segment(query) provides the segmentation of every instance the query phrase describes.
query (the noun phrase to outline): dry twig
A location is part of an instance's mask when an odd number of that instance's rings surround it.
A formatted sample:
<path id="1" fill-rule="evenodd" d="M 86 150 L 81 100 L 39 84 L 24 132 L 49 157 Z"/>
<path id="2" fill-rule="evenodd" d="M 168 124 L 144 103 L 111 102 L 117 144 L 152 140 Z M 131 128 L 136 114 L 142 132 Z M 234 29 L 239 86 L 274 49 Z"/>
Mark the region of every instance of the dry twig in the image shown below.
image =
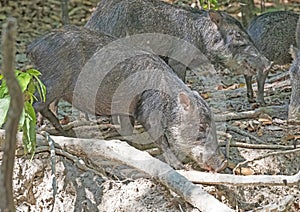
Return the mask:
<path id="1" fill-rule="evenodd" d="M 296 174 L 291 176 L 281 175 L 260 175 L 242 176 L 227 174 L 207 173 L 205 172 L 193 171 L 177 170 L 177 172 L 184 176 L 191 181 L 195 183 L 204 184 L 217 185 L 221 185 L 228 184 L 226 185 L 244 186 L 248 185 L 265 186 L 287 186 L 298 185 L 300 182 L 300 171 Z"/>
<path id="2" fill-rule="evenodd" d="M 252 149 L 276 149 L 287 150 L 291 150 L 296 148 L 300 148 L 300 144 L 295 146 L 293 145 L 274 145 L 256 144 L 250 144 L 246 143 L 238 142 L 231 141 L 230 144 L 231 147 L 238 147 Z M 222 147 L 227 147 L 227 142 L 219 142 L 219 146 Z"/>
<path id="3" fill-rule="evenodd" d="M 228 125 L 230 126 L 227 126 L 227 130 L 229 130 L 244 136 L 249 137 L 249 138 L 254 140 L 260 143 L 265 143 L 264 141 L 260 139 L 255 136 L 251 135 L 251 134 L 246 132 L 242 130 L 237 127 L 232 126 Z"/>
<path id="4" fill-rule="evenodd" d="M 255 118 L 259 117 L 260 114 L 265 113 L 271 116 L 275 116 L 281 111 L 286 111 L 288 110 L 287 106 L 269 106 L 267 107 L 261 107 L 257 109 L 252 111 L 236 112 L 230 112 L 226 114 L 222 114 L 222 115 L 217 114 L 214 116 L 216 122 L 222 122 L 226 121 L 235 120 Z"/>

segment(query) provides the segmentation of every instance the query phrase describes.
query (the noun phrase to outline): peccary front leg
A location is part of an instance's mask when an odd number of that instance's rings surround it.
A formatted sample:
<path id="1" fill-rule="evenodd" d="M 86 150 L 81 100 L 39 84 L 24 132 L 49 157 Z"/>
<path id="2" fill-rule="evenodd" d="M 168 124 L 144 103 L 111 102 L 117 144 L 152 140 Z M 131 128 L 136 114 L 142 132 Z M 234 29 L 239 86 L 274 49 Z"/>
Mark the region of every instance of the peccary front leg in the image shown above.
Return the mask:
<path id="1" fill-rule="evenodd" d="M 247 89 L 247 94 L 248 102 L 251 103 L 255 102 L 253 91 L 252 84 L 252 76 L 244 75 L 245 80 Z"/>
<path id="2" fill-rule="evenodd" d="M 52 123 L 56 130 L 60 131 L 58 132 L 63 132 L 63 129 L 58 119 L 49 108 L 49 104 L 43 103 L 35 103 L 34 106 L 35 110 L 41 114 L 42 116 L 46 118 Z"/>
<path id="3" fill-rule="evenodd" d="M 50 104 L 48 108 L 51 110 L 49 111 L 52 111 L 52 114 L 53 112 L 56 117 L 58 113 L 58 102 L 60 101 L 56 100 Z M 38 113 L 37 120 L 37 126 L 40 127 L 43 125 L 44 119 L 44 118 L 41 113 Z"/>
<path id="4" fill-rule="evenodd" d="M 118 132 L 123 136 L 129 136 L 133 134 L 134 125 L 135 121 L 134 117 L 127 115 L 117 115 L 115 114 L 111 116 L 111 120 L 112 124 L 117 125 L 119 124 L 120 126 L 120 130 Z"/>
<path id="5" fill-rule="evenodd" d="M 168 64 L 173 70 L 182 81 L 185 82 L 186 76 L 186 66 L 179 62 L 173 59 L 169 58 L 168 63 Z"/>
<path id="6" fill-rule="evenodd" d="M 167 139 L 164 135 L 162 136 L 156 140 L 156 142 L 159 146 L 163 152 L 163 156 L 166 162 L 167 163 L 175 169 L 177 170 L 181 169 L 185 168 L 184 167 L 181 161 L 175 156 L 170 147 L 168 143 Z"/>
<path id="7" fill-rule="evenodd" d="M 120 125 L 121 129 L 120 130 L 120 134 L 123 136 L 129 136 L 133 134 L 134 124 L 135 120 L 134 117 L 126 115 L 121 115 L 119 116 L 120 120 Z"/>
<path id="8" fill-rule="evenodd" d="M 257 95 L 257 102 L 261 105 L 265 105 L 264 96 L 264 85 L 269 71 L 264 71 L 260 70 L 262 71 L 258 71 L 257 78 L 257 88 L 258 86 Z"/>

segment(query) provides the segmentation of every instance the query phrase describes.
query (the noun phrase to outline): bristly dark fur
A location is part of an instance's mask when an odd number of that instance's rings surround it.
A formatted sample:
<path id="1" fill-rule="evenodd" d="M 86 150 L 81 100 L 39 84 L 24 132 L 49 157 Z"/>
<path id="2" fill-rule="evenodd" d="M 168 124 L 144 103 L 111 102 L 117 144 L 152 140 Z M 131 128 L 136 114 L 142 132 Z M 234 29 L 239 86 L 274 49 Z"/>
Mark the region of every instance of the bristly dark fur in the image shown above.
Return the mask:
<path id="1" fill-rule="evenodd" d="M 191 44 L 202 52 L 214 64 L 221 64 L 239 74 L 244 74 L 247 78 L 246 82 L 247 84 L 249 101 L 253 101 L 253 92 L 251 84 L 251 76 L 258 74 L 259 95 L 257 99 L 260 103 L 264 103 L 263 96 L 263 89 L 266 76 L 267 76 L 270 63 L 255 47 L 246 31 L 238 21 L 226 13 L 221 11 L 210 11 L 190 9 L 185 8 L 168 4 L 158 0 L 102 0 L 97 7 L 88 21 L 85 27 L 96 31 L 104 32 L 119 37 L 123 37 L 135 34 L 146 33 L 159 33 L 177 37 Z M 179 76 L 184 76 L 184 74 L 179 73 L 175 70 Z M 172 47 L 169 53 L 172 56 Z M 185 68 L 179 71 L 185 71 Z"/>
<path id="2" fill-rule="evenodd" d="M 279 64 L 281 65 L 291 63 L 292 59 L 289 53 L 289 49 L 291 45 L 295 46 L 296 44 L 295 35 L 296 27 L 299 16 L 299 14 L 289 11 L 274 11 L 264 13 L 252 19 L 249 25 L 247 30 L 250 36 L 254 43 L 263 55 L 267 57 L 271 62 L 272 60 L 275 64 Z"/>
<path id="3" fill-rule="evenodd" d="M 93 113 L 97 115 L 121 115 L 133 117 L 140 122 L 166 154 L 166 159 L 173 167 L 180 168 L 180 164 L 173 154 L 179 152 L 183 155 L 179 160 L 188 155 L 201 167 L 218 171 L 224 168 L 224 156 L 219 152 L 214 123 L 210 109 L 203 99 L 184 84 L 166 63 L 159 57 L 139 49 L 114 42 L 114 38 L 105 34 L 92 32 L 87 29 L 81 29 L 77 27 L 68 26 L 58 30 L 54 30 L 33 42 L 27 49 L 28 55 L 36 67 L 42 74 L 41 79 L 45 84 L 47 88 L 46 103 L 38 102 L 34 104 L 35 109 L 52 122 L 57 129 L 62 129 L 57 119 L 49 109 L 50 103 L 61 98 L 73 104 L 73 106 L 83 111 Z M 124 54 L 130 56 L 116 63 Z M 180 97 L 185 106 L 179 101 Z"/>

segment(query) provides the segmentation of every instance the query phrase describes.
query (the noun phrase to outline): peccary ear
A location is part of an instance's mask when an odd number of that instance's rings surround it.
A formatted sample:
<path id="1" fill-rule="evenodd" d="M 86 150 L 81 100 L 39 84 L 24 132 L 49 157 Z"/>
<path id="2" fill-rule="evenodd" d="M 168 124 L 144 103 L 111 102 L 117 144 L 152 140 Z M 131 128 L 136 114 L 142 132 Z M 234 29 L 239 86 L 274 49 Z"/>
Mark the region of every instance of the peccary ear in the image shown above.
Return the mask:
<path id="1" fill-rule="evenodd" d="M 291 44 L 289 51 L 289 52 L 291 55 L 294 61 L 297 57 L 297 54 L 299 50 L 297 48 L 292 45 Z"/>
<path id="2" fill-rule="evenodd" d="M 186 111 L 190 110 L 191 104 L 189 96 L 185 93 L 184 92 L 180 92 L 178 96 L 179 100 L 179 102 L 184 109 Z"/>
<path id="3" fill-rule="evenodd" d="M 221 13 L 214 11 L 210 11 L 208 12 L 211 20 L 212 21 L 217 25 L 221 25 L 220 24 L 222 20 L 222 16 Z"/>

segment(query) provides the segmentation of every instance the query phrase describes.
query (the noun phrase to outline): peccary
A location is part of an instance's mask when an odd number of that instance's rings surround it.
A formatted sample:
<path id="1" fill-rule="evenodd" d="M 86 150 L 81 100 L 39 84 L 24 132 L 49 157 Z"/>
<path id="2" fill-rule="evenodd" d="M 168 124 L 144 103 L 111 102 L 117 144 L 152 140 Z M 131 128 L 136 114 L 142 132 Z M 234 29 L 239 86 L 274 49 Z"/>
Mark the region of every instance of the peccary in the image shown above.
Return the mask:
<path id="1" fill-rule="evenodd" d="M 289 11 L 275 11 L 262 14 L 252 19 L 247 29 L 248 33 L 255 44 L 262 54 L 263 54 L 270 60 L 277 64 L 281 65 L 291 63 L 292 59 L 289 53 L 289 49 L 291 45 L 295 46 L 296 44 L 295 35 L 296 27 L 299 16 L 299 14 Z"/>
<path id="2" fill-rule="evenodd" d="M 226 160 L 218 147 L 215 125 L 212 114 L 208 106 L 198 93 L 191 90 L 183 83 L 166 63 L 159 57 L 138 49 L 124 45 L 123 43 L 113 42 L 114 38 L 106 34 L 93 32 L 87 29 L 82 29 L 72 26 L 67 26 L 61 29 L 52 31 L 46 35 L 34 41 L 28 46 L 27 51 L 29 57 L 36 67 L 42 74 L 41 79 L 47 87 L 46 102 L 36 102 L 34 107 L 53 123 L 60 130 L 59 122 L 49 109 L 49 104 L 55 100 L 61 98 L 71 103 L 80 110 L 99 115 L 123 115 L 140 122 L 164 153 L 167 162 L 176 168 L 180 168 L 183 157 L 189 156 L 202 168 L 215 171 L 220 171 L 226 167 Z"/>
<path id="3" fill-rule="evenodd" d="M 219 63 L 239 74 L 244 74 L 247 86 L 247 95 L 250 102 L 254 101 L 252 86 L 251 82 L 252 76 L 257 74 L 258 88 L 257 102 L 264 104 L 264 100 L 263 96 L 265 80 L 271 63 L 257 50 L 246 31 L 238 21 L 226 13 L 221 11 L 207 11 L 181 7 L 173 5 L 157 0 L 102 0 L 97 7 L 84 27 L 97 31 L 101 31 L 117 37 L 124 37 L 128 35 L 143 33 L 156 33 L 165 34 L 179 38 L 193 45 L 205 54 L 211 62 L 215 64 Z M 172 46 L 170 50 L 166 56 L 172 56 Z"/>
<path id="4" fill-rule="evenodd" d="M 289 70 L 291 79 L 292 90 L 290 102 L 289 106 L 288 119 L 290 123 L 295 123 L 299 124 L 300 122 L 300 17 L 296 28 L 296 43 L 297 47 L 295 48 L 291 47 L 291 53 L 293 57 L 293 62 Z"/>

